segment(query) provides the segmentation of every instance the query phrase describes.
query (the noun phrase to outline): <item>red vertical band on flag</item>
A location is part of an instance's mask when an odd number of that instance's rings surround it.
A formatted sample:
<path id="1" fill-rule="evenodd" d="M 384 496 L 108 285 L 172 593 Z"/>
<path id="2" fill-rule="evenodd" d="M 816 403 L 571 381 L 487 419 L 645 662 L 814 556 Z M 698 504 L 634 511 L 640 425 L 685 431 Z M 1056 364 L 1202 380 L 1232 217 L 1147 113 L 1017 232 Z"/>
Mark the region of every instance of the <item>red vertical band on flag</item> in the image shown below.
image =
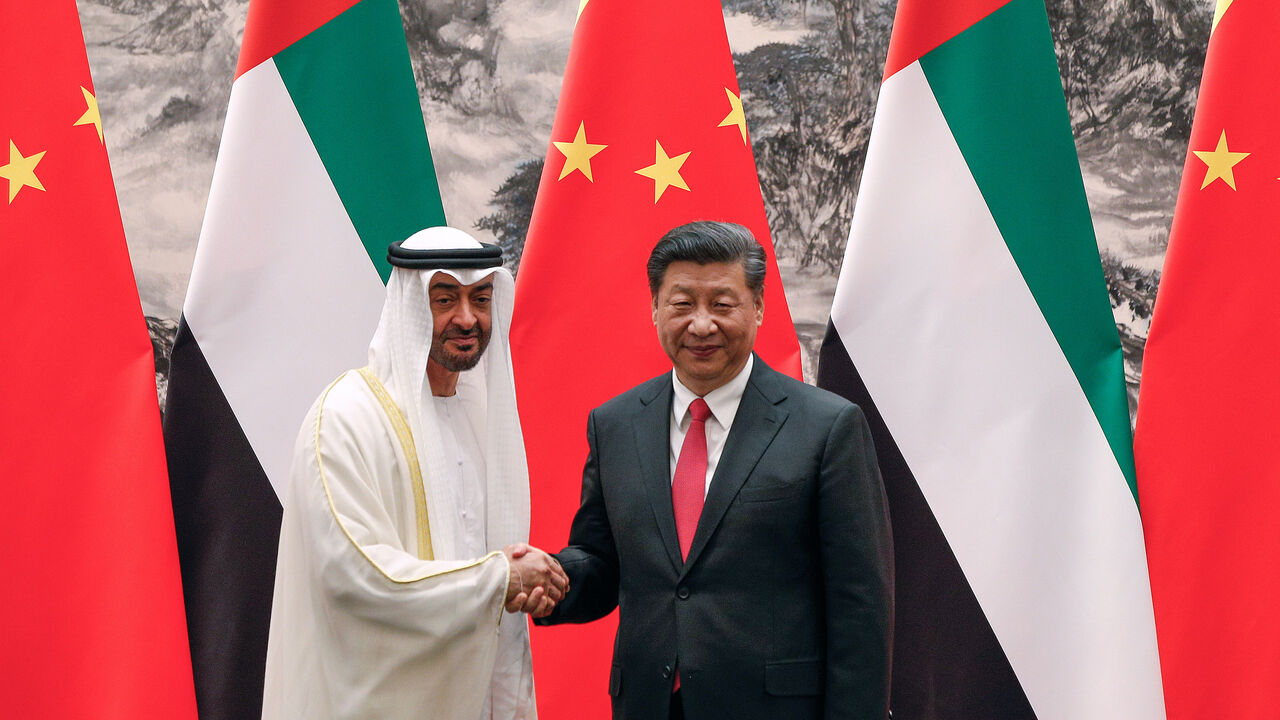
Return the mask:
<path id="1" fill-rule="evenodd" d="M 1280 593 L 1280 535 L 1275 530 L 1275 508 L 1280 506 L 1280 447 L 1275 438 L 1275 413 L 1280 404 L 1280 383 L 1275 368 L 1280 352 L 1280 326 L 1275 321 L 1275 308 L 1280 305 L 1280 201 L 1280 138 L 1276 132 L 1280 95 L 1269 90 L 1280 67 L 1280 50 L 1272 36 L 1280 23 L 1280 4 L 1240 0 L 1229 4 L 1210 40 L 1172 231 L 1145 355 L 1135 440 L 1135 458 L 1169 720 L 1215 717 L 1271 717 L 1280 703 L 1280 621 L 1273 606 Z"/>
<path id="2" fill-rule="evenodd" d="M 764 246 L 768 257 L 764 321 L 755 349 L 774 368 L 799 377 L 799 349 L 777 269 L 720 4 L 711 0 L 661 0 L 643 3 L 592 2 L 586 4 L 578 20 L 533 216 L 519 271 L 511 339 L 520 409 L 529 461 L 533 500 L 532 543 L 551 550 L 562 548 L 580 496 L 587 412 L 611 397 L 672 367 L 655 335 L 645 265 L 655 242 L 672 227 L 694 220 L 729 220 L 748 226 Z M 615 621 L 611 619 L 580 627 L 536 628 L 533 639 L 539 703 L 547 717 L 608 717 L 608 679 Z"/>
<path id="3" fill-rule="evenodd" d="M 359 0 L 253 0 L 249 7 L 235 77 L 239 76 L 293 44 L 359 2 Z"/>
<path id="4" fill-rule="evenodd" d="M 0 288 L 0 364 L 6 376 L 0 396 L 0 474 L 7 512 L 0 529 L 0 574 L 7 590 L 0 634 L 6 646 L 0 660 L 0 705 L 6 718 L 195 718 L 195 705 L 151 349 L 128 256 L 77 11 L 74 0 L 21 0 L 0 5 L 0 24 L 7 32 L 0 49 Z"/>
<path id="5" fill-rule="evenodd" d="M 1006 4 L 1010 0 L 950 0 L 943 2 L 920 0 L 901 0 L 897 6 L 884 75 L 886 79 Z"/>

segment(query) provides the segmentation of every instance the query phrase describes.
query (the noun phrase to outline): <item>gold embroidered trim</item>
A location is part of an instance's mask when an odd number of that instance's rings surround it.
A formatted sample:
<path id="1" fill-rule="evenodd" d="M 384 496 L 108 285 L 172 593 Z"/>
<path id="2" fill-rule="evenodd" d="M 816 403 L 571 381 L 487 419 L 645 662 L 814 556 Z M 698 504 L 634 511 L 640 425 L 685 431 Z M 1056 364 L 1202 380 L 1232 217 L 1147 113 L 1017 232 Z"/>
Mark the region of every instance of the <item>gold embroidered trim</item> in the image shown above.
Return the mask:
<path id="1" fill-rule="evenodd" d="M 320 435 L 325 401 L 330 391 L 345 377 L 345 373 L 327 387 L 321 398 L 317 412 L 314 437 L 317 465 L 323 489 L 332 515 L 336 523 L 350 542 L 372 567 L 390 581 L 400 584 L 409 584 L 430 578 L 470 569 L 480 565 L 495 557 L 505 557 L 501 551 L 494 551 L 473 562 L 439 572 L 430 572 L 418 577 L 403 579 L 394 577 L 378 564 L 351 535 L 343 523 L 334 504 L 328 484 L 320 451 Z"/>
<path id="2" fill-rule="evenodd" d="M 425 560 L 434 559 L 423 477 L 416 453 L 416 447 L 411 430 L 402 412 L 376 375 L 366 366 L 357 371 L 365 381 L 390 420 L 408 464 L 414 500 L 418 547 L 418 558 Z"/>

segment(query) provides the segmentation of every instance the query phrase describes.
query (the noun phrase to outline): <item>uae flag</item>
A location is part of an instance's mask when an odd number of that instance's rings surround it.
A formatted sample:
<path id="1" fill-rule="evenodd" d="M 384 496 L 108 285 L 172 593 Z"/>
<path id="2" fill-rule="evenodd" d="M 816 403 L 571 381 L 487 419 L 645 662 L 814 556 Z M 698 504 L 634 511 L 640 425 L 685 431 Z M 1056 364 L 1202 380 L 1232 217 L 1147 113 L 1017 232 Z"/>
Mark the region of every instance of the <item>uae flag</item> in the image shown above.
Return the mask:
<path id="1" fill-rule="evenodd" d="M 743 102 L 730 52 L 720 3 L 716 0 L 657 0 L 642 2 L 583 1 L 574 35 L 531 224 L 519 269 L 512 333 L 513 362 L 532 487 L 532 543 L 553 551 L 563 547 L 580 496 L 588 411 L 612 397 L 672 367 L 655 336 L 645 267 L 650 250 L 667 230 L 693 220 L 728 220 L 749 227 L 768 254 L 764 320 L 755 349 L 775 369 L 800 377 L 799 349 L 775 261 L 745 119 Z M 590 625 L 534 629 L 533 650 L 540 709 L 546 717 L 609 717 L 608 678 L 616 621 L 613 617 Z"/>
<path id="2" fill-rule="evenodd" d="M 252 0 L 205 216 L 172 360 L 165 429 L 198 700 L 202 718 L 246 718 L 259 716 L 281 508 L 294 440 L 307 409 L 324 386 L 345 369 L 363 365 L 384 297 L 387 244 L 444 221 L 397 0 Z"/>
<path id="3" fill-rule="evenodd" d="M 891 506 L 897 577 L 892 706 L 897 717 L 1093 720 L 1164 717 L 1152 607 L 1134 479 L 1121 349 L 1110 307 L 1042 0 L 900 0 L 850 237 L 820 361 L 819 385 L 857 401 L 869 415 Z"/>
<path id="4" fill-rule="evenodd" d="M 11 718 L 74 719 L 195 718 L 195 707 L 154 374 L 155 365 L 130 263 L 109 164 L 99 108 L 74 0 L 6 0 L 0 7 L 0 160 L 0 427 L 0 482 L 4 495 L 5 519 L 0 525 L 0 573 L 4 586 L 4 610 L 0 625 L 0 715 Z"/>
<path id="5" fill-rule="evenodd" d="M 1169 719 L 1276 717 L 1280 710 L 1280 623 L 1275 606 L 1280 593 L 1280 537 L 1275 517 L 1280 501 L 1280 445 L 1276 438 L 1276 415 L 1280 402 L 1280 325 L 1276 321 L 1280 298 L 1280 135 L 1280 95 L 1274 91 L 1280 56 L 1274 33 L 1280 26 L 1280 4 L 1256 0 L 1221 0 L 1217 6 L 1171 233 L 1144 358 L 1135 449 Z"/>

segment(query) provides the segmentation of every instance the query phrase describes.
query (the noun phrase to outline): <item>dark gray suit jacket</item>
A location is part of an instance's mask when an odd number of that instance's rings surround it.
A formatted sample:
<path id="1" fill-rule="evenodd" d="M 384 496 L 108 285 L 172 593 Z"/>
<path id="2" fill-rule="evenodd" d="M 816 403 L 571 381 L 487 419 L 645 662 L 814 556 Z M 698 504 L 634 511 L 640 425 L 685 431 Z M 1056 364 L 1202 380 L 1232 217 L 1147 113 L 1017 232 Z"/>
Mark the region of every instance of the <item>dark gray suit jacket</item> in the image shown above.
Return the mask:
<path id="1" fill-rule="evenodd" d="M 883 718 L 887 716 L 893 604 L 892 544 L 886 502 L 868 426 L 861 411 L 846 400 L 773 371 L 757 358 L 710 487 L 687 561 L 680 559 L 670 490 L 669 427 L 673 393 L 669 371 L 595 408 L 588 421 L 589 456 L 584 471 L 581 505 L 572 524 L 568 547 L 557 555 L 570 578 L 571 592 L 542 624 L 593 621 L 619 607 L 619 624 L 609 684 L 614 718 L 622 720 L 666 719 L 677 667 L 686 716 L 691 720 L 724 719 Z"/>

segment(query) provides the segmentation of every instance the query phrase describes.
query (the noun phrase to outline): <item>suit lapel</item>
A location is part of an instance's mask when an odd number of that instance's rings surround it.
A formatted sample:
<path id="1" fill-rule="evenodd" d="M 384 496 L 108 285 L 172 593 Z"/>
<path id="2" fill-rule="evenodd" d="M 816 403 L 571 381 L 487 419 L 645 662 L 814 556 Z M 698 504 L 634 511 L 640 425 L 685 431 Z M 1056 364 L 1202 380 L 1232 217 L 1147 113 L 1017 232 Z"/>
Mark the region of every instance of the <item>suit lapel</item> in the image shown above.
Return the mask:
<path id="1" fill-rule="evenodd" d="M 786 398 L 785 392 L 776 382 L 776 372 L 766 366 L 757 355 L 750 377 L 712 480 L 687 559 L 683 565 L 681 578 L 688 572 L 715 531 L 731 503 L 776 435 L 788 415 L 787 411 L 779 406 Z M 666 507 L 671 508 L 670 497 Z"/>
<path id="2" fill-rule="evenodd" d="M 669 464 L 670 440 L 670 420 L 673 393 L 671 375 L 667 374 L 654 380 L 641 396 L 641 406 L 635 418 L 635 436 L 640 463 L 641 482 L 649 499 L 664 547 L 675 569 L 679 570 L 682 565 L 674 517 Z"/>

